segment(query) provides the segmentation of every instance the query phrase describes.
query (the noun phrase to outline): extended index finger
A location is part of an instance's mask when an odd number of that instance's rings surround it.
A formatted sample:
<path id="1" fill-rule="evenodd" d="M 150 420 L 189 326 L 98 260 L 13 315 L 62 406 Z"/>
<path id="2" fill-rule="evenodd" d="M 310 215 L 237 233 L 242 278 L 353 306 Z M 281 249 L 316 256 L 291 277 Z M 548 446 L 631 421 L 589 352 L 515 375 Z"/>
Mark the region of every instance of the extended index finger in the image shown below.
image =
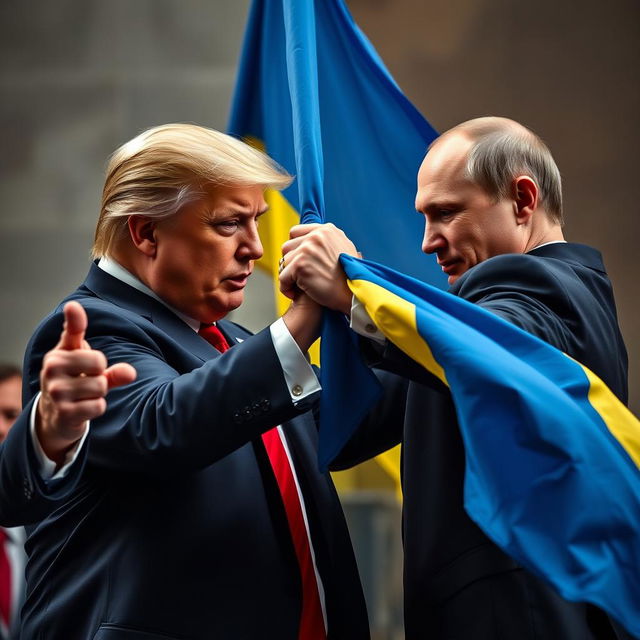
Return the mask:
<path id="1" fill-rule="evenodd" d="M 88 322 L 86 313 L 82 306 L 76 301 L 70 301 L 65 306 L 63 310 L 64 314 L 64 323 L 59 342 L 57 347 L 65 350 L 71 350 L 84 348 L 84 337 Z"/>

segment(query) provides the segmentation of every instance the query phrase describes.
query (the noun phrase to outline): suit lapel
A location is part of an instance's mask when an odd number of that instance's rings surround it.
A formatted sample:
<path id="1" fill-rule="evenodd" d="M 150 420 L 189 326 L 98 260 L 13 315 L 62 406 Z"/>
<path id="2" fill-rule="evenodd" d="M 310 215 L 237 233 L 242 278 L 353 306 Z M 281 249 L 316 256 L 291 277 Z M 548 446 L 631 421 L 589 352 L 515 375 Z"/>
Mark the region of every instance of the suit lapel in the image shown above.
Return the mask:
<path id="1" fill-rule="evenodd" d="M 139 315 L 146 319 L 159 329 L 168 335 L 188 351 L 204 362 L 220 355 L 218 351 L 200 336 L 180 318 L 162 303 L 112 276 L 93 264 L 83 286 L 90 290 L 98 297 Z M 236 331 L 230 331 L 234 341 L 229 344 L 237 344 Z M 225 330 L 227 326 L 236 327 L 231 323 L 224 323 Z"/>

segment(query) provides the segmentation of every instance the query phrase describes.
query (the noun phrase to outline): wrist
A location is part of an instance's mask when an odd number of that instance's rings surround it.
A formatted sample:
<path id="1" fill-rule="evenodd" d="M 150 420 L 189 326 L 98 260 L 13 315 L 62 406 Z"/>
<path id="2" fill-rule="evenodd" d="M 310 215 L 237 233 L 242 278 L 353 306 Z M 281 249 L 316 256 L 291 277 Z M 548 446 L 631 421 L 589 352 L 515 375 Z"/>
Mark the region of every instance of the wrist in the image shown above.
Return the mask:
<path id="1" fill-rule="evenodd" d="M 293 301 L 291 305 L 282 318 L 289 332 L 302 352 L 306 352 L 317 339 L 319 337 L 322 317 L 322 307 L 308 300 L 304 302 Z"/>
<path id="2" fill-rule="evenodd" d="M 44 418 L 42 404 L 42 397 L 36 410 L 35 419 L 35 434 L 42 451 L 47 458 L 55 463 L 59 467 L 65 462 L 68 453 L 78 442 L 81 438 L 83 434 L 75 434 L 66 436 L 56 432 L 52 427 Z"/>

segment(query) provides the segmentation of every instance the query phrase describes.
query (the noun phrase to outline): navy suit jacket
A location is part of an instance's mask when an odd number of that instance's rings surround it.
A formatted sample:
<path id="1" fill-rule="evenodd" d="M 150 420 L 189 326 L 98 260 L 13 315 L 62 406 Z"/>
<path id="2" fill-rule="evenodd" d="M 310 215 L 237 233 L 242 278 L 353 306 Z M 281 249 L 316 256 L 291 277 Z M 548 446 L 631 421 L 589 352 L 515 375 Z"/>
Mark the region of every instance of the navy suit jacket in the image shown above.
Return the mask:
<path id="1" fill-rule="evenodd" d="M 364 346 L 370 363 L 389 372 L 381 376 L 389 393 L 337 461 L 336 468 L 351 465 L 402 441 L 403 517 L 405 564 L 405 625 L 407 638 L 485 637 L 474 624 L 487 616 L 486 610 L 477 616 L 466 603 L 464 610 L 452 614 L 453 626 L 469 625 L 469 631 L 458 636 L 444 626 L 442 610 L 451 608 L 452 599 L 467 586 L 487 577 L 518 569 L 518 565 L 494 545 L 467 515 L 463 507 L 464 451 L 453 403 L 447 388 L 389 342 L 382 350 L 368 343 Z M 584 245 L 561 243 L 544 246 L 524 255 L 514 254 L 497 256 L 475 266 L 456 281 L 450 292 L 489 310 L 569 354 L 595 372 L 624 403 L 627 399 L 627 355 L 618 326 L 612 290 L 598 251 Z M 550 631 L 547 636 L 539 628 L 537 637 L 590 639 L 583 628 L 573 631 L 584 617 L 577 607 L 558 599 L 548 605 L 558 609 L 553 615 L 572 619 L 560 630 Z M 546 604 L 535 602 L 533 595 L 528 605 L 534 611 L 545 611 Z M 505 638 L 525 636 L 502 629 Z"/>
<path id="2" fill-rule="evenodd" d="M 38 475 L 24 413 L 0 456 L 0 480 L 5 491 L 0 499 L 0 518 L 4 523 L 29 522 L 33 524 L 28 541 L 27 598 L 23 611 L 23 637 L 67 640 L 218 639 L 297 639 L 301 599 L 299 571 L 278 489 L 259 434 L 282 423 L 305 501 L 317 564 L 324 588 L 330 638 L 369 638 L 366 610 L 347 529 L 331 478 L 317 472 L 314 398 L 293 405 L 268 329 L 254 336 L 229 321 L 218 324 L 234 347 L 222 355 L 164 306 L 93 266 L 84 284 L 70 297 L 82 303 L 89 316 L 88 342 L 105 353 L 110 363 L 130 362 L 139 372 L 135 383 L 109 392 L 107 413 L 92 423 L 90 433 L 68 478 L 44 484 Z M 38 375 L 44 353 L 56 344 L 61 328 L 61 306 L 36 329 L 25 358 L 27 410 L 38 387 Z"/>

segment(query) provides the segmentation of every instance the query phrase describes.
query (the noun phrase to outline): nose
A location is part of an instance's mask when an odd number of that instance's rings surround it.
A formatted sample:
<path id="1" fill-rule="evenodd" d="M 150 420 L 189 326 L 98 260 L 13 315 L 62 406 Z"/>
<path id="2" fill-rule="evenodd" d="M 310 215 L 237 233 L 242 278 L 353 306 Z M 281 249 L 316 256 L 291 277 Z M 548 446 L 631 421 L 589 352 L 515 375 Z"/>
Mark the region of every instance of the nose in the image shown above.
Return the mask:
<path id="1" fill-rule="evenodd" d="M 247 228 L 245 236 L 238 249 L 239 258 L 240 257 L 246 260 L 257 260 L 261 258 L 264 252 L 262 243 L 259 235 L 257 223 L 254 223 Z"/>
<path id="2" fill-rule="evenodd" d="M 422 243 L 422 251 L 426 254 L 430 254 L 434 253 L 446 245 L 446 241 L 437 224 L 429 221 L 425 215 L 425 225 Z"/>

